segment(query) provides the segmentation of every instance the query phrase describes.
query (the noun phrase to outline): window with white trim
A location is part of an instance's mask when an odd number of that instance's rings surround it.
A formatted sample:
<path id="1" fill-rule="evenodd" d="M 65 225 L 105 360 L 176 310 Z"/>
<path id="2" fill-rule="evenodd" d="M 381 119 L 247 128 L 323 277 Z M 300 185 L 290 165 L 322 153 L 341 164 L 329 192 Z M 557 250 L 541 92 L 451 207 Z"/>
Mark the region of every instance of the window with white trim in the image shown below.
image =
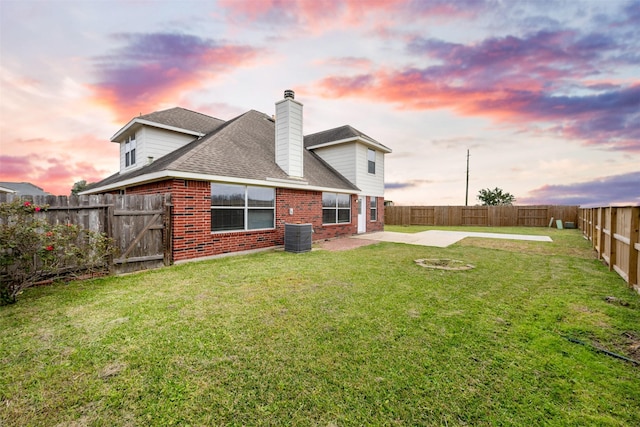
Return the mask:
<path id="1" fill-rule="evenodd" d="M 273 229 L 275 225 L 275 188 L 231 184 L 211 183 L 211 232 L 252 230 L 263 229 Z"/>
<path id="2" fill-rule="evenodd" d="M 376 172 L 376 154 L 375 150 L 369 149 L 367 150 L 368 168 L 368 173 L 371 174 L 375 174 Z"/>
<path id="3" fill-rule="evenodd" d="M 131 135 L 125 142 L 125 168 L 136 164 L 136 142 L 135 135 Z"/>
<path id="4" fill-rule="evenodd" d="M 324 192 L 322 195 L 323 207 L 323 224 L 351 223 L 351 197 L 349 194 L 329 193 Z"/>
<path id="5" fill-rule="evenodd" d="M 372 221 L 376 221 L 377 219 L 377 198 L 374 196 L 370 196 L 370 220 Z"/>

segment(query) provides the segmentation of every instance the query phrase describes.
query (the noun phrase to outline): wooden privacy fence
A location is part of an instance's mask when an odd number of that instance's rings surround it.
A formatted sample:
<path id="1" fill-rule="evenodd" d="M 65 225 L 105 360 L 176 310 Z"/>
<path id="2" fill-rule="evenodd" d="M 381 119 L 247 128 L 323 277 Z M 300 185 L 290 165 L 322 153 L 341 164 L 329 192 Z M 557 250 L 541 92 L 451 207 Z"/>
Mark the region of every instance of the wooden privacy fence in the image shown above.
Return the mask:
<path id="1" fill-rule="evenodd" d="M 640 223 L 640 207 L 599 207 L 597 208 L 584 208 L 579 210 L 579 227 L 582 231 L 584 236 L 592 242 L 593 247 L 596 251 L 599 259 L 603 259 L 608 265 L 610 270 L 614 270 L 631 286 L 640 292 L 640 287 L 638 273 L 640 269 L 640 237 L 639 233 Z"/>
<path id="2" fill-rule="evenodd" d="M 443 226 L 462 226 L 466 225 L 485 226 L 525 226 L 548 227 L 551 219 L 558 220 L 568 223 L 576 224 L 578 217 L 578 206 L 558 206 L 554 205 L 534 206 L 506 206 L 385 206 L 385 225 L 420 225 Z"/>
<path id="3" fill-rule="evenodd" d="M 53 224 L 73 224 L 95 232 L 103 233 L 114 240 L 117 253 L 110 259 L 111 269 L 116 273 L 130 272 L 172 264 L 171 229 L 171 205 L 170 195 L 108 195 L 76 196 L 34 196 L 22 197 L 38 205 L 49 205 L 48 210 L 37 213 Z M 7 194 L 0 194 L 0 203 L 13 201 L 18 196 Z"/>

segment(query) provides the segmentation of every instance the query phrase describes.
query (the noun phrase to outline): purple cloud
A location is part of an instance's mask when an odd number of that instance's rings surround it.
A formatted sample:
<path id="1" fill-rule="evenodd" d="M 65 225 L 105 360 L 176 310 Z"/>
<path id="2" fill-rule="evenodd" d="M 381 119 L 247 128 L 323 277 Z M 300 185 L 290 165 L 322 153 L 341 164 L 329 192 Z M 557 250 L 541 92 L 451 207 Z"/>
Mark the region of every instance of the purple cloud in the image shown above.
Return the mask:
<path id="1" fill-rule="evenodd" d="M 519 203 L 528 204 L 547 204 L 570 205 L 579 205 L 585 207 L 617 205 L 629 205 L 640 206 L 640 171 L 626 174 L 599 178 L 592 181 L 562 185 L 547 185 L 531 191 L 529 197 L 518 199 Z"/>
<path id="2" fill-rule="evenodd" d="M 172 33 L 131 34 L 114 34 L 114 39 L 124 45 L 110 54 L 96 58 L 96 65 L 99 82 L 93 86 L 96 100 L 117 112 L 120 118 L 127 119 L 140 112 L 153 110 L 156 104 L 168 99 L 175 99 L 180 92 L 198 87 L 207 79 L 239 66 L 246 65 L 258 56 L 259 51 L 253 47 L 206 39 L 191 35 Z"/>
<path id="3" fill-rule="evenodd" d="M 440 62 L 424 68 L 411 67 L 402 69 L 376 71 L 352 76 L 330 76 L 319 82 L 318 87 L 328 96 L 358 96 L 381 102 L 395 103 L 406 109 L 422 110 L 441 108 L 450 108 L 463 115 L 488 117 L 498 121 L 526 127 L 534 123 L 566 138 L 576 139 L 590 145 L 597 145 L 610 149 L 636 152 L 640 150 L 640 80 L 614 81 L 604 78 L 616 67 L 632 67 L 640 64 L 640 58 L 633 48 L 635 41 L 618 42 L 608 35 L 599 32 L 583 34 L 576 30 L 538 31 L 525 36 L 492 37 L 478 43 L 460 44 L 432 38 L 414 37 L 407 46 L 409 53 Z"/>

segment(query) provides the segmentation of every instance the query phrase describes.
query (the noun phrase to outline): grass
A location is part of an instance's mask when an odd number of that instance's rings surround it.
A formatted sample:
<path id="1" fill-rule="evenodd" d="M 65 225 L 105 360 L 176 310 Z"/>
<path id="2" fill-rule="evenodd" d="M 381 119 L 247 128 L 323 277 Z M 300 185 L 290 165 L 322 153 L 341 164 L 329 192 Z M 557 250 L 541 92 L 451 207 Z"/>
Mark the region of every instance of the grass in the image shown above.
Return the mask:
<path id="1" fill-rule="evenodd" d="M 343 252 L 314 251 L 303 254 L 269 252 L 211 260 L 129 275 L 28 289 L 15 305 L 0 308 L 0 426 L 274 425 L 358 426 L 363 425 L 640 425 L 640 367 L 564 339 L 566 335 L 628 357 L 640 358 L 636 346 L 640 341 L 640 297 L 596 259 L 578 230 L 484 229 L 480 231 L 552 235 L 553 243 L 466 239 L 445 249 L 383 243 Z M 477 266 L 473 270 L 454 272 L 425 269 L 414 264 L 417 258 L 445 258 L 462 260 Z"/>

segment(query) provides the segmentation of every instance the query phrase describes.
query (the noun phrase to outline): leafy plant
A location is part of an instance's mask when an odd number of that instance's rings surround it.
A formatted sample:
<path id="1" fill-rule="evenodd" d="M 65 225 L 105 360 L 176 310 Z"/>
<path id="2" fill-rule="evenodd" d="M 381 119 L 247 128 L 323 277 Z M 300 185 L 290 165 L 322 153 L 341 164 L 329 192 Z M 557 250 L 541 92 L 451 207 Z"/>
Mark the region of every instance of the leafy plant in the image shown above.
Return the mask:
<path id="1" fill-rule="evenodd" d="M 49 224 L 42 215 L 49 207 L 36 205 L 29 201 L 16 199 L 12 201 L 0 204 L 0 304 L 13 303 L 20 292 L 40 281 L 69 277 L 77 277 L 78 274 L 105 269 L 107 256 L 113 251 L 113 243 L 103 234 L 90 231 L 73 224 Z"/>
<path id="2" fill-rule="evenodd" d="M 480 189 L 477 199 L 485 206 L 512 205 L 516 200 L 514 196 L 507 192 L 497 187 L 493 189 Z"/>
<path id="3" fill-rule="evenodd" d="M 87 183 L 87 181 L 86 180 L 83 180 L 75 182 L 71 190 L 71 194 L 72 196 L 76 196 L 81 192 L 85 190 L 92 183 Z"/>

